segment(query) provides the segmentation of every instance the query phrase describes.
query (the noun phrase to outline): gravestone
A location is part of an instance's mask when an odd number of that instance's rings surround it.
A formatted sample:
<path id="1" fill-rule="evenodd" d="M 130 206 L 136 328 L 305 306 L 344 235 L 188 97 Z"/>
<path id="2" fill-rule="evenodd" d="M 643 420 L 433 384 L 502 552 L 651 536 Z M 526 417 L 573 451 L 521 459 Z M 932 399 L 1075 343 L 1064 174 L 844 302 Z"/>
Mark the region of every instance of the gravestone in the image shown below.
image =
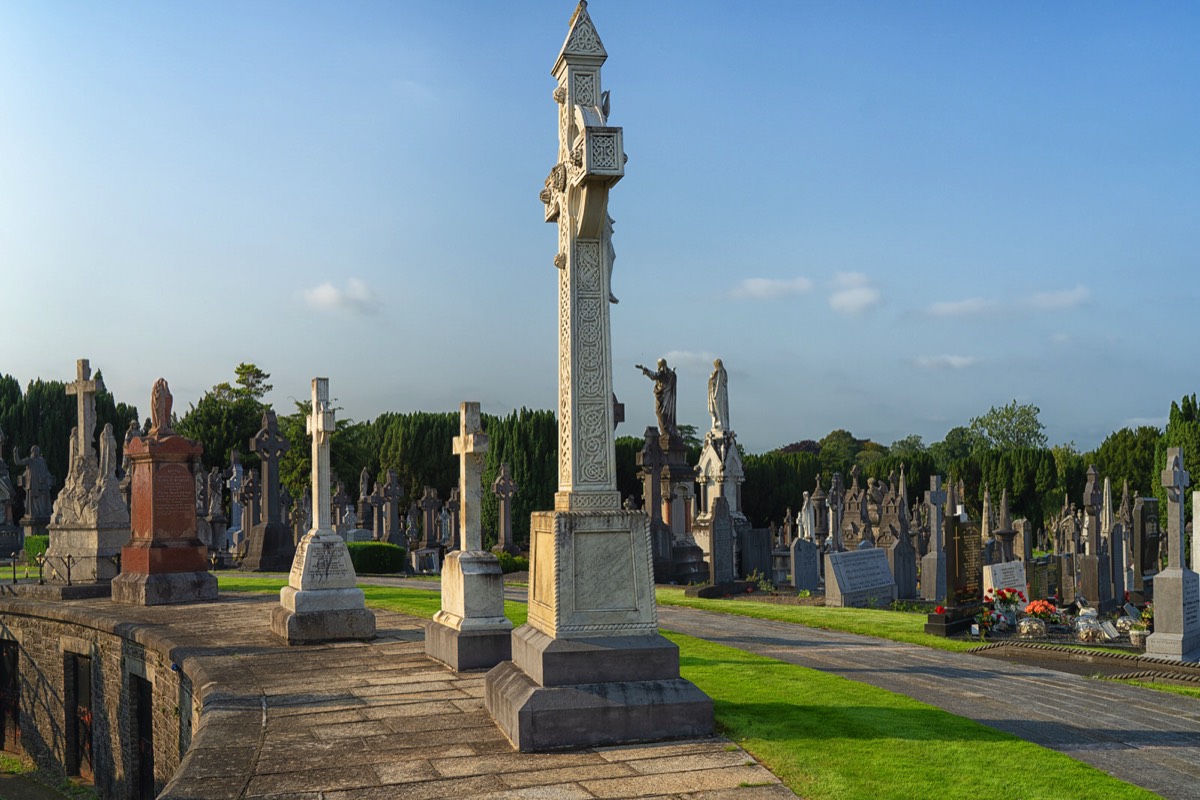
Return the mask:
<path id="1" fill-rule="evenodd" d="M 897 599 L 895 581 L 889 568 L 885 552 L 881 549 L 872 548 L 826 554 L 826 580 L 825 603 L 827 607 L 885 608 Z"/>
<path id="2" fill-rule="evenodd" d="M 442 505 L 435 488 L 426 486 L 418 503 L 422 516 L 422 531 L 423 535 L 420 548 L 413 550 L 410 555 L 411 566 L 414 572 L 426 574 L 440 573 L 442 553 L 437 534 L 437 511 Z"/>
<path id="3" fill-rule="evenodd" d="M 353 502 L 341 482 L 337 482 L 332 502 L 332 513 L 335 531 L 340 534 L 344 534 L 353 527 L 357 527 L 357 519 L 354 517 L 354 525 L 350 524 L 350 519 L 346 512 L 353 507 Z"/>
<path id="4" fill-rule="evenodd" d="M 459 486 L 451 487 L 450 495 L 443 507 L 442 530 L 442 544 L 449 550 L 455 550 L 459 548 L 460 544 L 459 534 L 460 526 L 461 500 Z"/>
<path id="5" fill-rule="evenodd" d="M 425 654 L 457 671 L 490 668 L 511 658 L 511 622 L 505 617 L 503 573 L 497 557 L 484 549 L 482 531 L 482 474 L 489 441 L 481 426 L 480 403 L 464 401 L 460 408 L 460 432 L 453 442 L 453 452 L 460 457 L 459 497 L 461 502 L 458 549 L 446 555 L 441 574 L 441 608 L 426 627 Z"/>
<path id="6" fill-rule="evenodd" d="M 314 525 L 296 547 L 287 585 L 280 590 L 280 604 L 271 611 L 271 631 L 275 637 L 289 645 L 306 644 L 328 641 L 369 639 L 375 637 L 375 614 L 365 608 L 364 592 L 356 586 L 356 575 L 345 542 L 332 528 L 330 481 L 330 438 L 335 429 L 334 413 L 329 403 L 327 378 L 314 378 L 312 382 L 312 399 L 306 427 L 312 441 L 312 463 L 311 482 Z M 261 445 L 279 453 L 279 443 Z"/>
<path id="7" fill-rule="evenodd" d="M 944 505 L 948 495 L 941 487 L 941 476 L 933 475 L 930 480 L 930 489 L 925 495 L 925 500 L 928 510 L 930 533 L 929 551 L 921 560 L 921 598 L 943 605 L 947 600 L 947 561 L 944 549 Z"/>
<path id="8" fill-rule="evenodd" d="M 501 464 L 500 470 L 492 486 L 493 493 L 497 497 L 498 515 L 498 522 L 497 543 L 492 552 L 506 552 L 513 555 L 519 554 L 520 550 L 514 543 L 512 521 L 512 498 L 519 488 L 511 476 L 507 462 Z"/>
<path id="9" fill-rule="evenodd" d="M 103 380 L 92 379 L 89 361 L 81 358 L 77 363 L 77 378 L 66 386 L 66 394 L 75 396 L 77 423 L 71 434 L 68 475 L 55 502 L 48 527 L 50 542 L 45 554 L 47 579 L 55 584 L 90 584 L 108 586 L 117 573 L 117 562 L 122 548 L 130 539 L 129 510 L 121 493 L 116 472 L 121 459 L 111 424 L 105 425 L 100 438 L 100 451 L 97 457 L 93 443 L 96 425 L 95 395 L 104 390 Z M 62 596 L 82 593 L 78 588 L 65 587 L 60 590 Z M 194 484 L 189 483 L 189 504 L 194 511 Z"/>
<path id="10" fill-rule="evenodd" d="M 990 591 L 994 592 L 1000 589 L 1011 588 L 1015 589 L 1030 596 L 1027 592 L 1027 581 L 1025 565 L 1023 561 L 1011 561 L 984 566 L 982 574 L 983 578 L 983 590 L 985 595 Z"/>
<path id="11" fill-rule="evenodd" d="M 739 543 L 741 556 L 740 562 L 742 578 L 749 580 L 753 575 L 770 578 L 772 563 L 772 538 L 769 528 L 742 530 Z"/>
<path id="12" fill-rule="evenodd" d="M 376 539 L 404 547 L 405 543 L 400 526 L 400 505 L 403 492 L 398 482 L 396 470 L 388 470 L 388 481 L 382 491 L 382 497 L 384 501 L 383 512 L 383 534 L 376 533 Z"/>
<path id="13" fill-rule="evenodd" d="M 1067 605 L 1074 603 L 1079 593 L 1079 585 L 1076 567 L 1076 558 L 1074 554 L 1067 553 L 1057 557 L 1059 581 L 1058 585 L 1061 604 Z"/>
<path id="14" fill-rule="evenodd" d="M 625 172 L 621 129 L 608 124 L 608 93 L 602 92 L 600 69 L 607 55 L 582 1 L 572 17 L 567 37 L 555 63 L 559 153 L 542 194 L 546 221 L 559 223 L 554 270 L 559 305 L 558 486 L 554 510 L 532 515 L 528 622 L 512 633 L 512 658 L 489 671 L 484 682 L 484 705 L 510 742 L 521 751 L 599 746 L 621 742 L 704 736 L 713 731 L 713 701 L 680 675 L 678 648 L 658 633 L 648 516 L 622 509 L 616 478 L 610 320 L 611 280 L 614 255 L 607 195 Z"/>
<path id="15" fill-rule="evenodd" d="M 711 518 L 712 552 L 709 558 L 709 582 L 714 586 L 721 586 L 732 583 L 735 579 L 733 556 L 734 548 L 734 527 L 728 504 L 724 497 L 717 497 L 713 503 Z"/>
<path id="16" fill-rule="evenodd" d="M 648 425 L 644 433 L 644 445 L 636 455 L 636 462 L 640 469 L 639 475 L 643 480 L 643 495 L 650 520 L 650 533 L 655 583 L 669 583 L 672 576 L 672 531 L 663 518 L 662 471 L 667 462 L 661 443 L 661 437 L 657 428 Z"/>
<path id="17" fill-rule="evenodd" d="M 271 408 L 263 412 L 262 428 L 249 442 L 250 449 L 258 455 L 260 460 L 259 475 L 261 479 L 260 521 L 255 522 L 249 533 L 246 555 L 241 565 L 242 569 L 253 571 L 285 571 L 292 567 L 296 550 L 296 545 L 292 532 L 281 520 L 279 461 L 291 446 L 279 431 L 275 412 Z M 330 501 L 328 490 L 328 476 L 326 476 L 325 495 L 322 500 L 328 508 Z M 248 475 L 246 485 L 252 485 Z"/>
<path id="18" fill-rule="evenodd" d="M 223 476 L 231 496 L 228 533 L 235 546 L 243 540 L 247 534 L 249 529 L 243 526 L 243 515 L 242 492 L 244 476 L 243 467 L 240 462 L 240 454 L 237 449 L 233 449 L 230 454 L 231 463 Z"/>
<path id="19" fill-rule="evenodd" d="M 1200 575 L 1185 566 L 1185 522 L 1184 491 L 1190 483 L 1190 477 L 1184 468 L 1182 448 L 1168 448 L 1166 469 L 1161 473 L 1161 482 L 1167 493 L 1168 547 L 1168 566 L 1154 578 L 1154 631 L 1146 640 L 1146 655 L 1185 661 L 1200 661 Z"/>
<path id="20" fill-rule="evenodd" d="M 813 592 L 817 591 L 820 585 L 820 555 L 818 545 L 804 538 L 798 537 L 791 543 L 791 563 L 792 569 L 791 582 L 797 592 L 806 591 Z"/>
<path id="21" fill-rule="evenodd" d="M 360 473 L 358 517 L 360 526 L 369 529 L 373 529 L 374 519 L 374 515 L 372 507 L 370 503 L 371 491 L 371 477 L 368 469 L 365 466 Z"/>
<path id="22" fill-rule="evenodd" d="M 947 564 L 953 575 L 949 578 L 950 586 L 953 586 L 954 604 L 968 604 L 981 602 L 982 596 L 982 552 L 979 542 L 980 533 L 976 527 L 960 521 L 954 527 L 954 560 Z"/>
<path id="23" fill-rule="evenodd" d="M 210 601 L 217 599 L 217 580 L 208 570 L 207 547 L 197 536 L 196 474 L 203 474 L 200 457 L 204 450 L 200 444 L 177 434 L 170 428 L 171 395 L 166 381 L 160 378 L 154 385 L 151 403 L 153 425 L 147 435 L 133 439 L 127 447 L 131 469 L 132 537 L 121 553 L 121 573 L 112 580 L 112 601 L 140 605 L 158 605 Z"/>
<path id="24" fill-rule="evenodd" d="M 1133 564 L 1133 578 L 1130 593 L 1132 602 L 1142 604 L 1153 599 L 1153 580 L 1160 568 L 1158 556 L 1160 545 L 1159 511 L 1157 498 L 1136 498 L 1133 507 L 1133 540 L 1132 544 Z"/>
<path id="25" fill-rule="evenodd" d="M 1050 584 L 1049 565 L 1048 560 L 1040 559 L 1030 563 L 1028 578 L 1029 588 L 1028 600 L 1047 600 L 1053 595 Z"/>
<path id="26" fill-rule="evenodd" d="M 918 596 L 916 551 L 912 544 L 909 533 L 903 529 L 898 532 L 895 542 L 885 551 L 896 585 L 898 598 L 903 599 L 915 598 Z"/>

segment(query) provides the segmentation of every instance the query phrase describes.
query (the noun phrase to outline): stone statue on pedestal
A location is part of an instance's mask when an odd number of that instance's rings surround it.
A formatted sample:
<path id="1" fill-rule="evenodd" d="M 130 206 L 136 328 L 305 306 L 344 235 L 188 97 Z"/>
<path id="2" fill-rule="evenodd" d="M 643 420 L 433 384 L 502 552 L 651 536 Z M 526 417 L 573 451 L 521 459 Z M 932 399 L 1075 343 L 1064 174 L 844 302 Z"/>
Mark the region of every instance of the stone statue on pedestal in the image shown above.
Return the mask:
<path id="1" fill-rule="evenodd" d="M 659 430 L 664 434 L 668 434 L 673 440 L 679 436 L 676 419 L 676 387 L 677 379 L 675 370 L 669 367 L 665 359 L 658 359 L 657 368 L 654 372 L 639 364 L 635 366 L 654 382 L 655 407 Z"/>

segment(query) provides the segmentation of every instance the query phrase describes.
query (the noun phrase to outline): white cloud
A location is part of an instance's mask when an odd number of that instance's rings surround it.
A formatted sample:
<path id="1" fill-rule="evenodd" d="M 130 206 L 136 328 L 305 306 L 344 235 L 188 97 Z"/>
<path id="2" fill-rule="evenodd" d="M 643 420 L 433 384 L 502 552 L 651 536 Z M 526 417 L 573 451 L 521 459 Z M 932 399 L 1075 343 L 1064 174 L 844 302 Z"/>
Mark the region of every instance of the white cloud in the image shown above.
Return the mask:
<path id="1" fill-rule="evenodd" d="M 879 290 L 872 285 L 869 278 L 862 272 L 836 273 L 832 283 L 834 290 L 829 299 L 829 305 L 833 310 L 846 314 L 858 314 L 878 304 L 881 298 Z"/>
<path id="2" fill-rule="evenodd" d="M 920 356 L 915 359 L 916 366 L 925 369 L 962 369 L 970 367 L 977 363 L 978 359 L 973 356 L 944 354 L 931 356 Z"/>
<path id="3" fill-rule="evenodd" d="M 663 356 L 671 367 L 689 370 L 697 369 L 706 372 L 711 371 L 713 361 L 718 357 L 714 354 L 706 351 L 684 351 L 674 350 L 668 352 Z"/>
<path id="4" fill-rule="evenodd" d="M 976 297 L 960 300 L 935 302 L 926 311 L 931 315 L 941 317 L 948 317 L 961 316 L 984 313 L 994 310 L 997 304 L 994 300 Z"/>
<path id="5" fill-rule="evenodd" d="M 809 292 L 814 286 L 810 279 L 802 277 L 788 279 L 760 278 L 747 278 L 740 282 L 731 293 L 734 298 L 765 299 L 772 299 Z"/>
<path id="6" fill-rule="evenodd" d="M 1090 290 L 1081 284 L 1071 289 L 1045 292 L 1036 292 L 1026 299 L 1024 304 L 1031 309 L 1042 311 L 1051 311 L 1075 308 L 1085 303 L 1090 297 Z"/>
<path id="7" fill-rule="evenodd" d="M 303 292 L 305 301 L 311 309 L 327 312 L 346 312 L 362 314 L 371 314 L 378 310 L 379 303 L 372 295 L 365 282 L 357 278 L 351 278 L 347 280 L 345 289 L 339 289 L 329 282 L 325 282 Z"/>

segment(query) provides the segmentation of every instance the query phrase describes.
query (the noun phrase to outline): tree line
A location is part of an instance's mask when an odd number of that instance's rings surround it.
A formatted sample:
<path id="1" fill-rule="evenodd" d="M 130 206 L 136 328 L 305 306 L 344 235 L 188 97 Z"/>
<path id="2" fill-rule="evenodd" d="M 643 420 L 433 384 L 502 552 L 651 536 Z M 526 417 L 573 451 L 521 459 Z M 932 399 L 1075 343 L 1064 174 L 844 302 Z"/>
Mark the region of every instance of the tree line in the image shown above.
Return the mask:
<path id="1" fill-rule="evenodd" d="M 1200 406 L 1194 394 L 1172 403 L 1166 427 L 1123 428 L 1109 435 L 1093 452 L 1079 452 L 1072 443 L 1049 446 L 1036 406 L 1011 401 L 949 430 L 943 440 L 927 445 L 915 434 L 884 445 L 839 429 L 818 440 L 801 440 L 761 454 L 743 453 L 742 507 L 754 525 L 761 527 L 800 511 L 804 492 L 811 492 L 819 475 L 826 491 L 835 472 L 847 480 L 856 465 L 863 481 L 905 474 L 910 506 L 921 501 L 933 474 L 964 482 L 967 512 L 978 519 L 985 487 L 990 489 L 995 504 L 1007 488 L 1013 518 L 1025 517 L 1039 529 L 1068 502 L 1079 502 L 1090 463 L 1112 481 L 1116 503 L 1126 480 L 1133 495 L 1166 498 L 1158 479 L 1168 447 L 1183 446 L 1186 459 L 1200 459 Z M 407 505 L 418 500 L 425 485 L 434 487 L 443 501 L 458 483 L 458 460 L 450 446 L 459 429 L 458 412 L 386 412 L 367 422 L 340 417 L 331 440 L 331 467 L 350 495 L 357 499 L 360 471 L 367 469 L 369 489 L 395 471 Z M 513 499 L 513 523 L 518 542 L 527 538 L 530 512 L 551 509 L 557 485 L 557 426 L 553 411 L 522 409 L 503 416 L 484 415 L 483 424 L 490 443 L 485 462 L 483 519 L 486 532 L 494 534 L 498 517 L 497 499 L 489 489 L 504 462 L 520 488 Z M 227 468 L 235 448 L 248 469 L 259 463 L 247 444 L 262 426 L 270 375 L 251 363 L 237 365 L 233 383 L 218 383 L 182 414 L 176 409 L 175 429 L 204 445 L 205 468 Z M 31 445 L 39 444 L 59 487 L 66 474 L 69 431 L 75 424 L 75 402 L 60 381 L 32 380 L 24 392 L 13 377 L 0 374 L 0 424 L 9 442 L 1 457 L 9 458 L 14 445 L 26 456 Z M 277 417 L 279 429 L 291 446 L 280 463 L 281 482 L 294 499 L 308 491 L 311 466 L 310 442 L 305 421 L 310 406 L 305 400 Z M 642 506 L 642 485 L 635 459 L 645 440 L 625 435 L 616 439 L 617 488 Z M 137 407 L 117 402 L 107 391 L 97 394 L 98 433 L 110 421 L 119 442 L 130 420 L 138 419 Z M 702 443 L 694 426 L 680 425 L 691 465 L 698 462 Z"/>

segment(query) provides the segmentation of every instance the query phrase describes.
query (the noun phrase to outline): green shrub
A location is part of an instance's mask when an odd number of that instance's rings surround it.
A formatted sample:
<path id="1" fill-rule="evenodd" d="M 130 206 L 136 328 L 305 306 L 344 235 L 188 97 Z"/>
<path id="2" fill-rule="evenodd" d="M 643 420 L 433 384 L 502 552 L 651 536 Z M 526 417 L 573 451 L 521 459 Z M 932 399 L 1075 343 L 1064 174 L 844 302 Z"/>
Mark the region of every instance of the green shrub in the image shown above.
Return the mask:
<path id="1" fill-rule="evenodd" d="M 357 574 L 387 574 L 403 571 L 405 564 L 405 549 L 394 544 L 383 542 L 352 542 L 347 544 L 352 563 Z"/>
<path id="2" fill-rule="evenodd" d="M 528 571 L 529 567 L 529 562 L 527 558 L 513 555 L 506 552 L 499 552 L 497 556 L 503 572 L 506 573 Z"/>
<path id="3" fill-rule="evenodd" d="M 44 554 L 48 547 L 49 539 L 49 535 L 30 535 L 25 537 L 24 551 L 26 555 L 27 563 L 33 563 L 36 557 Z"/>

